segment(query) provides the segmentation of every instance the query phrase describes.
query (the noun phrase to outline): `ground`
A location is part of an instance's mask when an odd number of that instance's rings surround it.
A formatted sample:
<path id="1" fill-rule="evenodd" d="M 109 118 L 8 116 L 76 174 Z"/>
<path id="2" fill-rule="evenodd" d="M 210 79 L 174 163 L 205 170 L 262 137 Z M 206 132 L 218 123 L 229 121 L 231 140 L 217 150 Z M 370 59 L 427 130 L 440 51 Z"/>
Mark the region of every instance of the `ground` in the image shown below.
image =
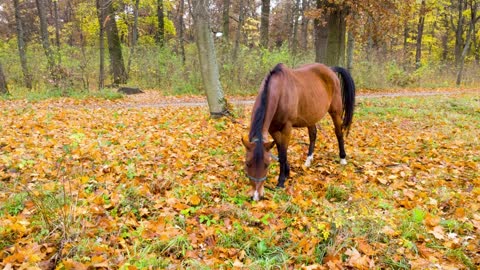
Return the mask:
<path id="1" fill-rule="evenodd" d="M 116 101 L 59 99 L 31 103 L 23 101 L 1 101 L 0 122 L 0 267 L 9 268 L 29 267 L 47 269 L 53 266 L 68 269 L 104 268 L 139 269 L 147 267 L 176 268 L 213 268 L 368 269 L 477 269 L 480 265 L 480 143 L 478 133 L 480 126 L 480 91 L 411 91 L 389 94 L 361 91 L 358 98 L 354 120 L 346 145 L 349 165 L 339 166 L 337 146 L 330 119 L 320 121 L 315 157 L 311 169 L 302 166 L 306 157 L 308 138 L 307 130 L 295 130 L 289 153 L 293 173 L 285 189 L 275 189 L 278 164 L 272 164 L 267 182 L 266 199 L 255 203 L 247 197 L 247 180 L 243 172 L 244 152 L 240 139 L 248 130 L 252 97 L 228 97 L 235 107 L 234 118 L 210 119 L 202 97 L 164 97 L 152 91 Z"/>

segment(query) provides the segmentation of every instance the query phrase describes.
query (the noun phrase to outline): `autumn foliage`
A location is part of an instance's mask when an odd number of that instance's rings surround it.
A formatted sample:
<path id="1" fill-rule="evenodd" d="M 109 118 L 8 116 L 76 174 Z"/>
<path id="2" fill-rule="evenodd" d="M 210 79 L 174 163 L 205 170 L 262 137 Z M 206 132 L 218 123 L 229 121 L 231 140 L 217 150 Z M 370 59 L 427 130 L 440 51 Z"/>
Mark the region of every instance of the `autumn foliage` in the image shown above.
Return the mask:
<path id="1" fill-rule="evenodd" d="M 4 101 L 0 103 L 0 268 L 63 269 L 220 268 L 359 269 L 378 268 L 409 269 L 477 269 L 480 265 L 480 164 L 480 143 L 478 137 L 480 118 L 479 91 L 466 94 L 387 98 L 359 98 L 352 128 L 346 143 L 349 164 L 343 167 L 338 164 L 336 142 L 330 119 L 320 122 L 314 162 L 311 168 L 302 167 L 307 151 L 308 133 L 304 130 L 295 130 L 289 154 L 293 177 L 284 191 L 275 189 L 278 164 L 271 165 L 265 200 L 255 203 L 246 196 L 247 180 L 243 172 L 244 150 L 239 139 L 247 132 L 251 105 L 236 105 L 234 118 L 211 120 L 205 107 L 176 105 L 162 106 L 147 93 L 145 99 L 112 101 L 63 99 L 38 102 Z"/>

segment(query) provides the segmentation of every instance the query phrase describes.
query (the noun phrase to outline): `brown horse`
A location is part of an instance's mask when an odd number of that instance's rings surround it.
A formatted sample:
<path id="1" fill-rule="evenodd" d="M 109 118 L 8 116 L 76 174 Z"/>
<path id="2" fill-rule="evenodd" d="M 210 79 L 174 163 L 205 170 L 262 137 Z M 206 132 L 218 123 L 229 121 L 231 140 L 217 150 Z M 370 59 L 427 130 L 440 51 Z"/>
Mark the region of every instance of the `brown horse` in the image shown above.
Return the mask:
<path id="1" fill-rule="evenodd" d="M 284 187 L 284 182 L 289 176 L 290 168 L 287 159 L 287 149 L 289 144 L 292 128 L 297 127 L 307 127 L 310 141 L 306 163 L 307 168 L 312 163 L 317 130 L 316 125 L 328 112 L 332 118 L 339 147 L 340 163 L 346 165 L 346 156 L 343 135 L 348 133 L 353 117 L 355 98 L 355 86 L 353 80 L 348 71 L 340 67 L 329 67 L 322 64 L 309 64 L 296 69 L 290 69 L 279 63 L 268 75 L 265 79 L 253 107 L 250 130 L 248 138 L 241 138 L 246 150 L 246 173 L 252 187 L 251 194 L 254 200 L 259 200 L 264 194 L 263 186 L 266 179 L 269 165 L 271 161 L 270 149 L 276 144 L 278 152 L 280 165 L 280 174 L 278 180 L 277 187 Z M 273 142 L 267 142 L 268 133 L 272 136 Z M 342 79 L 342 85 L 336 74 L 339 73 Z"/>

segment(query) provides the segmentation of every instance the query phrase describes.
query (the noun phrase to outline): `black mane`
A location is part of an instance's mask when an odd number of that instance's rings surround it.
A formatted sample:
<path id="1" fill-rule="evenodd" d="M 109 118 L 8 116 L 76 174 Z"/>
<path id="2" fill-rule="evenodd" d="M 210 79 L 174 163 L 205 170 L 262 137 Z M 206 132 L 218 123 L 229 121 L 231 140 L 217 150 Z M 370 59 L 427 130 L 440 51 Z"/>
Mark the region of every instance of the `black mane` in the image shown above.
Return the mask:
<path id="1" fill-rule="evenodd" d="M 252 142 L 256 142 L 256 146 L 254 150 L 254 158 L 257 162 L 263 159 L 263 136 L 262 131 L 266 112 L 267 106 L 270 80 L 274 74 L 282 72 L 282 65 L 283 64 L 279 63 L 272 69 L 266 77 L 264 81 L 263 88 L 261 94 L 261 98 L 260 103 L 255 112 L 252 121 L 251 128 L 249 134 L 249 140 Z"/>

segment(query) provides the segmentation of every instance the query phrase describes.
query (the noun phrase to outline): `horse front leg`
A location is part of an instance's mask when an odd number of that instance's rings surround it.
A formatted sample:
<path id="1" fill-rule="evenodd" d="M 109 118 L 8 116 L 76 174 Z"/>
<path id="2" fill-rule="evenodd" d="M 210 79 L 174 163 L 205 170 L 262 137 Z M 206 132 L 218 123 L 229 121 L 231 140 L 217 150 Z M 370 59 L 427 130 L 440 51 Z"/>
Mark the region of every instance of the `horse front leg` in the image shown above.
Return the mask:
<path id="1" fill-rule="evenodd" d="M 288 145 L 290 136 L 291 128 L 287 128 L 280 132 L 276 132 L 272 134 L 272 136 L 276 144 L 278 152 L 278 156 L 280 165 L 280 173 L 278 179 L 277 187 L 284 188 L 286 179 L 290 177 L 290 167 L 288 163 L 287 154 Z"/>
<path id="2" fill-rule="evenodd" d="M 308 151 L 307 158 L 304 165 L 306 166 L 304 167 L 310 167 L 313 160 L 313 151 L 314 151 L 317 134 L 317 130 L 316 125 L 314 125 L 308 127 L 309 138 L 310 142 Z"/>
<path id="3" fill-rule="evenodd" d="M 278 179 L 277 187 L 282 188 L 284 187 L 285 180 L 289 177 L 290 171 L 290 169 L 287 158 L 287 148 L 285 145 L 277 144 L 277 148 L 279 156 L 280 169 L 280 173 Z"/>

